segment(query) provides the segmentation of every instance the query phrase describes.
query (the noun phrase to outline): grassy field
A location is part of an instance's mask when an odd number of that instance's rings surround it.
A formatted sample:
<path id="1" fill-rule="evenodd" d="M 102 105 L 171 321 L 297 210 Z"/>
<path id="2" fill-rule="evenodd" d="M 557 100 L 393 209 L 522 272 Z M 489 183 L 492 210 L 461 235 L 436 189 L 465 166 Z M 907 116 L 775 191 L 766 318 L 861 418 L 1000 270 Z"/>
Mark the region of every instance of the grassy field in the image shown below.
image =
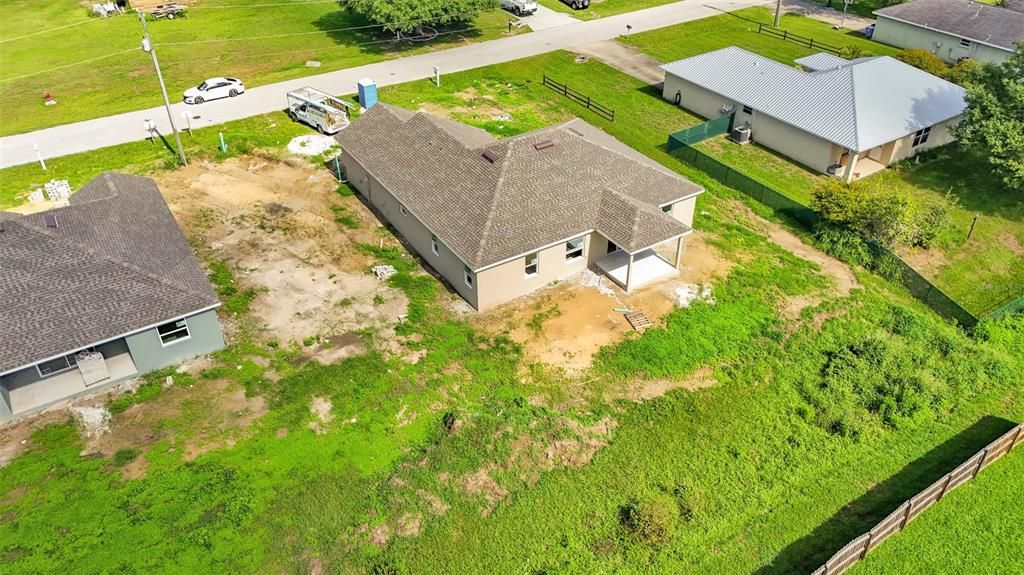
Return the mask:
<path id="1" fill-rule="evenodd" d="M 474 21 L 445 28 L 445 35 L 430 43 L 392 42 L 394 35 L 381 33 L 378 28 L 364 28 L 369 22 L 338 7 L 336 3 L 289 0 L 264 7 L 239 7 L 242 3 L 225 0 L 206 0 L 190 9 L 187 18 L 149 22 L 149 30 L 157 49 L 170 96 L 176 100 L 184 90 L 211 76 L 238 76 L 251 86 L 361 65 L 399 56 L 460 45 L 466 42 L 495 38 L 507 33 L 509 14 L 498 10 L 482 14 Z M 0 37 L 0 97 L 6 103 L 0 114 L 0 135 L 13 134 L 158 105 L 161 99 L 151 61 L 139 48 L 141 28 L 136 15 L 129 14 L 103 19 L 86 17 L 86 9 L 77 0 L 58 0 L 42 4 L 28 0 L 3 0 L 0 5 L 5 21 Z M 42 91 L 48 90 L 58 102 L 57 106 L 43 106 Z M 320 68 L 306 67 L 309 60 L 320 61 Z M 71 67 L 66 65 L 93 59 L 97 60 Z M 258 40 L 239 41 L 256 36 Z"/>
<path id="2" fill-rule="evenodd" d="M 843 299 L 830 294 L 831 278 L 766 239 L 761 224 L 752 220 L 740 194 L 716 184 L 664 152 L 665 134 L 694 120 L 635 80 L 595 62 L 575 64 L 570 54 L 556 53 L 447 76 L 440 90 L 425 81 L 382 89 L 382 101 L 440 111 L 505 136 L 578 115 L 709 188 L 699 201 L 696 226 L 734 266 L 726 280 L 714 286 L 714 300 L 672 312 L 661 327 L 602 351 L 591 373 L 571 378 L 528 362 L 516 345 L 501 336 L 481 332 L 436 304 L 445 290 L 396 248 L 364 247 L 375 260 L 394 264 L 400 273 L 390 280 L 412 301 L 405 332 L 412 347 L 426 353 L 416 364 L 389 355 L 368 335 L 369 353 L 324 366 L 296 361 L 301 349 L 256 338 L 239 338 L 192 386 L 228 377 L 268 400 L 269 412 L 229 448 L 214 449 L 186 463 L 179 440 L 161 439 L 145 452 L 150 472 L 138 479 L 122 480 L 115 460 L 80 457 L 81 441 L 71 424 L 46 428 L 35 435 L 33 449 L 0 470 L 0 552 L 7 573 L 110 572 L 334 573 L 806 573 L 892 508 L 1024 417 L 1017 375 L 1023 370 L 1024 318 L 984 324 L 973 338 L 942 322 L 901 290 L 869 274 L 858 274 L 862 287 Z M 710 369 L 717 385 L 698 392 L 676 390 L 644 404 L 616 399 L 619 390 L 647 378 L 687 379 L 698 368 Z M 586 93 L 603 94 L 616 108 L 616 122 L 603 121 L 540 85 L 541 71 Z M 580 429 L 610 429 L 590 463 L 551 466 L 543 453 L 553 445 L 589 440 Z M 323 435 L 308 429 L 312 396 L 330 398 L 335 419 Z M 203 404 L 161 425 L 186 432 L 203 419 Z M 796 319 L 783 314 L 789 301 L 819 298 Z M 74 158 L 82 166 L 105 157 L 127 159 L 127 153 Z M 370 543 L 382 531 L 392 534 L 386 545 Z M 1020 502 L 1012 501 L 1003 512 L 1020 515 Z M 1003 555 L 1008 570 L 1024 566 Z"/>
<path id="3" fill-rule="evenodd" d="M 1005 560 L 1022 556 L 1018 543 L 1024 539 L 1024 523 L 1019 515 L 1003 512 L 1018 507 L 1020 477 L 1024 476 L 1024 459 L 1019 449 L 989 468 L 975 480 L 944 497 L 941 503 L 929 509 L 904 530 L 877 549 L 862 563 L 848 572 L 852 575 L 923 572 L 944 573 L 996 573 L 1018 571 L 1024 560 Z"/>
<path id="4" fill-rule="evenodd" d="M 594 19 L 666 4 L 678 0 L 592 0 L 588 8 L 581 10 L 575 10 L 560 0 L 538 0 L 538 3 L 552 10 L 569 14 L 578 19 L 583 20 Z"/>
<path id="5" fill-rule="evenodd" d="M 810 49 L 804 45 L 757 33 L 757 22 L 771 25 L 773 12 L 762 7 L 752 7 L 731 13 L 632 35 L 627 39 L 618 40 L 633 46 L 663 62 L 669 62 L 729 46 L 736 46 L 791 65 L 794 59 L 820 52 L 820 49 Z M 891 55 L 897 53 L 897 49 L 866 39 L 858 32 L 847 30 L 833 30 L 830 24 L 796 14 L 784 14 L 780 24 L 781 28 L 832 46 L 858 48 L 872 55 Z"/>

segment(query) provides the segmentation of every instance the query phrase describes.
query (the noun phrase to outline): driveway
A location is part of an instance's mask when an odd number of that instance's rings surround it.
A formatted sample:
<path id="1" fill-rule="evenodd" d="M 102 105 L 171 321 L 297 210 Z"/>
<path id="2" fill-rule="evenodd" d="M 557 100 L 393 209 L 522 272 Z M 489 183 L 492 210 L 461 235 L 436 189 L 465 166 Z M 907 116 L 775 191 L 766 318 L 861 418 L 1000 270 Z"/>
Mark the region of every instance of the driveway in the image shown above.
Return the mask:
<path id="1" fill-rule="evenodd" d="M 874 20 L 854 14 L 848 12 L 844 20 L 842 11 L 843 5 L 843 0 L 833 0 L 833 8 L 807 0 L 783 0 L 783 12 L 800 14 L 830 23 L 837 26 L 842 22 L 844 28 L 854 30 L 862 30 L 870 24 L 874 23 Z"/>
<path id="2" fill-rule="evenodd" d="M 661 63 L 631 47 L 614 40 L 603 41 L 575 47 L 573 51 L 598 60 L 622 72 L 651 84 L 661 84 L 664 80 L 664 73 L 660 68 Z"/>
<path id="3" fill-rule="evenodd" d="M 538 4 L 538 8 L 535 13 L 522 19 L 531 30 L 535 31 L 539 31 L 577 23 L 581 21 L 568 14 L 555 11 L 542 5 Z"/>
<path id="4" fill-rule="evenodd" d="M 687 0 L 652 8 L 590 21 L 569 23 L 529 33 L 317 75 L 252 88 L 239 98 L 208 102 L 200 106 L 188 106 L 179 102 L 172 106 L 175 119 L 180 123 L 183 111 L 193 116 L 192 128 L 199 128 L 283 109 L 287 91 L 310 85 L 333 94 L 348 94 L 356 92 L 356 81 L 370 77 L 382 86 L 432 77 L 434 66 L 438 66 L 443 74 L 511 61 L 549 52 L 616 38 L 625 32 L 628 23 L 634 33 L 669 26 L 755 5 L 764 4 L 765 0 Z M 44 158 L 62 156 L 144 139 L 147 135 L 143 127 L 146 119 L 154 120 L 161 134 L 170 134 L 170 128 L 166 113 L 162 106 L 0 138 L 0 168 L 37 161 L 32 145 L 37 144 Z"/>

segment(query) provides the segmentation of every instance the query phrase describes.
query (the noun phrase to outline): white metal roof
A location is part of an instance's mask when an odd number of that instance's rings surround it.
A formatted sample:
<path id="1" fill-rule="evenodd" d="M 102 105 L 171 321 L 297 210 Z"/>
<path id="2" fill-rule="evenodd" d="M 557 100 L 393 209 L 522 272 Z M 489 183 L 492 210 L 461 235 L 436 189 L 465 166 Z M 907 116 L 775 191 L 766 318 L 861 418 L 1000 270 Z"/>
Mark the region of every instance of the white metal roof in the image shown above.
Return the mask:
<path id="1" fill-rule="evenodd" d="M 964 90 L 958 86 L 889 57 L 859 59 L 841 67 L 813 72 L 805 72 L 736 47 L 729 47 L 660 66 L 667 73 L 701 86 L 722 96 L 848 149 L 862 152 L 960 115 L 965 107 Z"/>
<path id="2" fill-rule="evenodd" d="M 825 52 L 821 52 L 794 60 L 795 63 L 811 71 L 829 70 L 849 65 L 851 61 Z"/>

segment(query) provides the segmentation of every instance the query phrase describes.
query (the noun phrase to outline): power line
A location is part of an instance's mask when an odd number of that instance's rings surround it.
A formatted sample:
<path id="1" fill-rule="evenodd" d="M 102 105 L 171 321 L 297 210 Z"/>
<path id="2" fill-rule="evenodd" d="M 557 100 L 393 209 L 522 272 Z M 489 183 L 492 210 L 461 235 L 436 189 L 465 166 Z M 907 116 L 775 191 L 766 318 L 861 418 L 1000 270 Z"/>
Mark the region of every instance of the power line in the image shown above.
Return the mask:
<path id="1" fill-rule="evenodd" d="M 45 29 L 20 36 L 0 40 L 0 44 L 48 33 L 78 26 L 89 23 L 107 21 L 107 18 L 90 18 L 88 19 L 60 26 Z M 135 12 L 134 10 L 130 10 L 125 13 Z"/>
<path id="2" fill-rule="evenodd" d="M 140 48 L 132 48 L 130 49 L 92 58 L 44 70 L 18 76 L 0 79 L 0 83 L 3 83 L 26 78 L 55 71 L 112 57 L 138 51 Z"/>

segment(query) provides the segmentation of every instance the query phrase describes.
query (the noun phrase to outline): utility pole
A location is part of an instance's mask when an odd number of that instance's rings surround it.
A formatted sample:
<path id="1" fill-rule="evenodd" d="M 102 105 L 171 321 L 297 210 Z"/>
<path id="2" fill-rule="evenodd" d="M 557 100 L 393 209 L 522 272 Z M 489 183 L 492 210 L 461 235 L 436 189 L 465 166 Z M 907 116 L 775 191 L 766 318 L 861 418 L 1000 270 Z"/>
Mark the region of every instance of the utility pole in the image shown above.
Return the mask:
<path id="1" fill-rule="evenodd" d="M 776 4 L 776 8 L 774 16 L 774 22 L 773 27 L 777 28 L 780 26 L 781 8 L 781 4 L 782 0 L 777 0 Z"/>
<path id="2" fill-rule="evenodd" d="M 154 66 L 160 86 L 169 120 L 174 136 L 180 161 L 182 165 L 187 166 L 187 160 L 183 148 L 178 130 L 176 126 L 168 96 L 155 50 L 150 39 L 147 28 L 144 12 L 140 9 L 138 12 L 143 31 L 143 36 L 141 44 L 142 50 L 149 53 L 152 58 Z"/>

